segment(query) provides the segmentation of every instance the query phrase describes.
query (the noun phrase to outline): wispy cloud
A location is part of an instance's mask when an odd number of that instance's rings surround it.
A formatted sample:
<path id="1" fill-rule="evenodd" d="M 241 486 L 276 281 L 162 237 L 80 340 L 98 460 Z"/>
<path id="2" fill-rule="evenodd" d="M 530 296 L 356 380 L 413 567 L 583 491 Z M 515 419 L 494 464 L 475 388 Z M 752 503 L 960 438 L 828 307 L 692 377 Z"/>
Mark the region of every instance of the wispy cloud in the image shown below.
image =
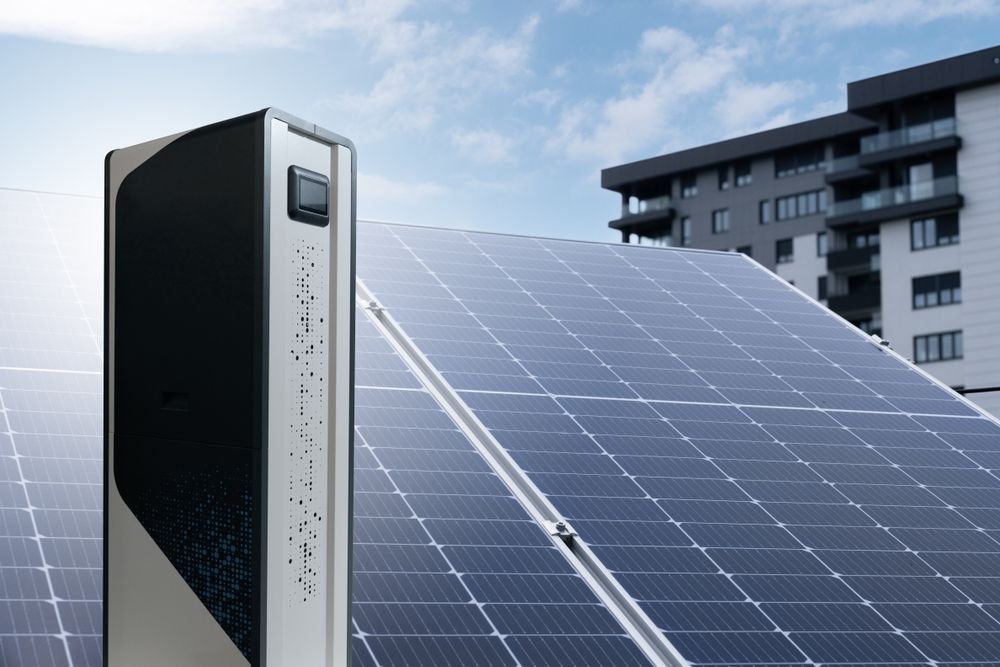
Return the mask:
<path id="1" fill-rule="evenodd" d="M 457 130 L 452 135 L 452 143 L 462 155 L 474 161 L 487 164 L 494 164 L 506 162 L 512 159 L 512 149 L 515 142 L 510 136 L 491 130 Z"/>
<path id="2" fill-rule="evenodd" d="M 323 3 L 312 0 L 116 0 L 81 2 L 74 0 L 33 0 L 29 2 L 6 3 L 0 15 L 0 33 L 77 44 L 140 52 L 201 51 L 224 51 L 245 48 L 294 46 L 303 37 L 346 26 L 355 12 L 350 3 Z M 388 13 L 399 12 L 399 2 L 376 2 Z"/>
<path id="3" fill-rule="evenodd" d="M 727 133 L 732 135 L 761 130 L 791 121 L 793 114 L 790 108 L 794 103 L 807 96 L 813 91 L 813 85 L 799 81 L 778 81 L 766 83 L 753 83 L 742 81 L 735 81 L 728 84 L 714 106 L 715 116 L 721 120 Z"/>
<path id="4" fill-rule="evenodd" d="M 440 184 L 428 181 L 405 181 L 395 180 L 378 174 L 368 173 L 359 173 L 358 178 L 358 198 L 373 201 L 405 202 L 442 196 L 450 190 L 446 187 Z"/>
<path id="5" fill-rule="evenodd" d="M 513 34 L 501 37 L 488 29 L 480 29 L 465 35 L 446 24 L 419 24 L 403 21 L 388 21 L 388 29 L 403 36 L 387 45 L 384 32 L 370 34 L 370 42 L 386 65 L 381 75 L 366 92 L 345 94 L 333 100 L 331 104 L 366 119 L 366 134 L 370 137 L 380 134 L 429 129 L 447 109 L 451 113 L 467 110 L 486 95 L 509 91 L 530 74 L 529 59 L 539 21 L 536 14 L 525 20 Z"/>
<path id="6" fill-rule="evenodd" d="M 818 29 L 842 29 L 863 27 L 925 24 L 948 18 L 985 16 L 995 14 L 1000 8 L 1000 4 L 995 0 L 953 0 L 946 2 L 935 0 L 895 0 L 888 2 L 881 0 L 698 0 L 700 6 L 731 14 L 780 16 L 796 23 L 808 24 Z"/>
<path id="7" fill-rule="evenodd" d="M 580 9 L 583 5 L 583 0 L 556 0 L 556 9 L 560 12 L 566 12 Z"/>
<path id="8" fill-rule="evenodd" d="M 617 70 L 626 75 L 643 76 L 639 81 L 628 81 L 617 95 L 602 101 L 588 100 L 567 106 L 549 137 L 547 147 L 572 159 L 607 164 L 676 140 L 676 135 L 681 134 L 679 124 L 691 117 L 691 112 L 712 108 L 712 96 L 727 92 L 753 101 L 753 107 L 726 125 L 735 126 L 773 110 L 790 99 L 787 90 L 791 84 L 780 84 L 771 88 L 740 84 L 743 68 L 758 48 L 753 41 L 738 35 L 731 27 L 724 27 L 707 40 L 701 42 L 689 34 L 670 25 L 643 32 L 634 51 Z"/>

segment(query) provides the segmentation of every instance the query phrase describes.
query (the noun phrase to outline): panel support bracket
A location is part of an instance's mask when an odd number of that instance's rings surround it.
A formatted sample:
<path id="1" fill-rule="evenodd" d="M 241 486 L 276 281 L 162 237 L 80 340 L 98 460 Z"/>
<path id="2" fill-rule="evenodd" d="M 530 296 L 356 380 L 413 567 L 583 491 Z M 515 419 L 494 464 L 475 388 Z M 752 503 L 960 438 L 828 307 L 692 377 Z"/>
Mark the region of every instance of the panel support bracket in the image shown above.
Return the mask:
<path id="1" fill-rule="evenodd" d="M 534 519 L 551 537 L 554 543 L 599 599 L 609 610 L 646 658 L 659 667 L 691 667 L 654 622 L 562 517 L 548 498 L 520 468 L 510 455 L 384 308 L 378 303 L 359 277 L 356 281 L 357 300 L 370 314 L 370 320 L 401 357 L 420 382 L 433 396 Z"/>

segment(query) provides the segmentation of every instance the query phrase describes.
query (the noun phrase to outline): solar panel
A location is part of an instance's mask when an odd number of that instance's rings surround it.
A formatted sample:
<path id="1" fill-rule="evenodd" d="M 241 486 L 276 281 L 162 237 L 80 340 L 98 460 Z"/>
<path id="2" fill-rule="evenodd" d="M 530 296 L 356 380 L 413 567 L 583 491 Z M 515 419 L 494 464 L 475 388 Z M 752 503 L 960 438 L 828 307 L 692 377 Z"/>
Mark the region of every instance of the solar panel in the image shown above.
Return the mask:
<path id="1" fill-rule="evenodd" d="M 648 664 L 579 569 L 549 537 L 469 432 L 442 408 L 440 391 L 414 374 L 370 318 L 395 321 L 449 391 L 575 531 L 576 554 L 587 548 L 686 659 L 700 665 L 964 665 L 996 663 L 1000 637 L 1000 427 L 952 394 L 746 259 L 736 255 L 547 240 L 364 223 L 359 231 L 359 275 L 387 314 L 358 317 L 355 662 L 361 665 L 434 664 Z M 0 665 L 15 667 L 100 665 L 100 475 L 101 309 L 99 200 L 0 190 L 0 602 Z"/>
<path id="2" fill-rule="evenodd" d="M 101 624 L 101 465 L 102 320 L 101 273 L 102 234 L 100 200 L 0 190 L 0 383 L 0 663 L 6 667 L 100 666 Z"/>
<path id="3" fill-rule="evenodd" d="M 685 658 L 696 664 L 924 664 L 992 662 L 1000 655 L 1000 458 L 1000 426 L 741 255 L 569 242 L 366 223 L 359 231 L 359 279 L 541 492 L 550 500 Z"/>
<path id="4" fill-rule="evenodd" d="M 356 665 L 577 665 L 588 664 L 649 665 L 630 638 L 530 514 L 361 311 L 356 326 L 354 590 L 354 659 Z"/>
<path id="5" fill-rule="evenodd" d="M 538 525 L 362 313 L 357 327 L 354 665 L 508 665 L 649 664 L 623 629 Z M 101 666 L 101 350 L 101 232 L 100 200 L 0 190 L 0 387 L 0 659 L 3 667 Z"/>

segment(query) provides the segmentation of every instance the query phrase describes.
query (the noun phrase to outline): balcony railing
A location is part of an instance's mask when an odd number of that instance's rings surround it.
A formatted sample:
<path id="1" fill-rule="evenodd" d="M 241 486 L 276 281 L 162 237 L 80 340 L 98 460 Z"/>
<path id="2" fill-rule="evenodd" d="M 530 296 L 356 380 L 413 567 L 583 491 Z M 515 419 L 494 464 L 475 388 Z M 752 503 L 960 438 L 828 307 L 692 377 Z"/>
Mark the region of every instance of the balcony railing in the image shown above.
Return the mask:
<path id="1" fill-rule="evenodd" d="M 671 196 L 663 196 L 639 200 L 635 211 L 623 206 L 622 213 L 623 218 L 631 216 L 642 215 L 656 211 L 668 211 L 671 207 Z"/>
<path id="2" fill-rule="evenodd" d="M 854 154 L 833 159 L 827 163 L 827 172 L 832 173 L 841 172 L 856 169 L 859 165 L 858 155 Z"/>
<path id="3" fill-rule="evenodd" d="M 828 217 L 835 217 L 910 203 L 942 196 L 958 194 L 958 180 L 956 176 L 951 176 L 927 181 L 908 184 L 891 188 L 864 193 L 860 198 L 842 201 L 833 203 L 828 212 Z"/>
<path id="4" fill-rule="evenodd" d="M 919 143 L 941 138 L 954 136 L 958 130 L 955 118 L 947 118 L 931 122 L 899 129 L 898 130 L 861 137 L 860 150 L 862 154 L 866 154 Z"/>
<path id="5" fill-rule="evenodd" d="M 879 283 L 871 283 L 844 293 L 836 293 L 830 294 L 827 300 L 828 307 L 838 313 L 853 312 L 865 310 L 872 310 L 880 307 L 881 299 L 881 288 Z"/>
<path id="6" fill-rule="evenodd" d="M 880 249 L 878 245 L 860 247 L 855 247 L 833 250 L 827 254 L 827 268 L 832 271 L 866 267 L 870 270 L 874 271 L 879 269 L 879 256 Z"/>

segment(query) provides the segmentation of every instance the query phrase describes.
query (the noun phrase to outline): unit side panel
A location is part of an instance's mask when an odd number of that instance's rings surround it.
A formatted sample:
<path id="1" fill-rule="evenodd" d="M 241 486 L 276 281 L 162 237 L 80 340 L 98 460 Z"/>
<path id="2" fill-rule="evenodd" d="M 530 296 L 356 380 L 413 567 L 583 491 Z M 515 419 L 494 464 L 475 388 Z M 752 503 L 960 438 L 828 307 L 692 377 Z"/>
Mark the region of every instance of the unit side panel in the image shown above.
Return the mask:
<path id="1" fill-rule="evenodd" d="M 336 225 L 317 226 L 289 219 L 287 170 L 292 164 L 335 180 L 331 168 L 331 146 L 290 130 L 286 122 L 271 120 L 270 179 L 268 342 L 268 482 L 267 663 L 278 665 L 325 665 L 329 626 L 327 603 L 329 560 L 327 552 L 328 527 L 332 519 L 327 504 L 330 380 L 330 290 L 331 234 Z"/>

